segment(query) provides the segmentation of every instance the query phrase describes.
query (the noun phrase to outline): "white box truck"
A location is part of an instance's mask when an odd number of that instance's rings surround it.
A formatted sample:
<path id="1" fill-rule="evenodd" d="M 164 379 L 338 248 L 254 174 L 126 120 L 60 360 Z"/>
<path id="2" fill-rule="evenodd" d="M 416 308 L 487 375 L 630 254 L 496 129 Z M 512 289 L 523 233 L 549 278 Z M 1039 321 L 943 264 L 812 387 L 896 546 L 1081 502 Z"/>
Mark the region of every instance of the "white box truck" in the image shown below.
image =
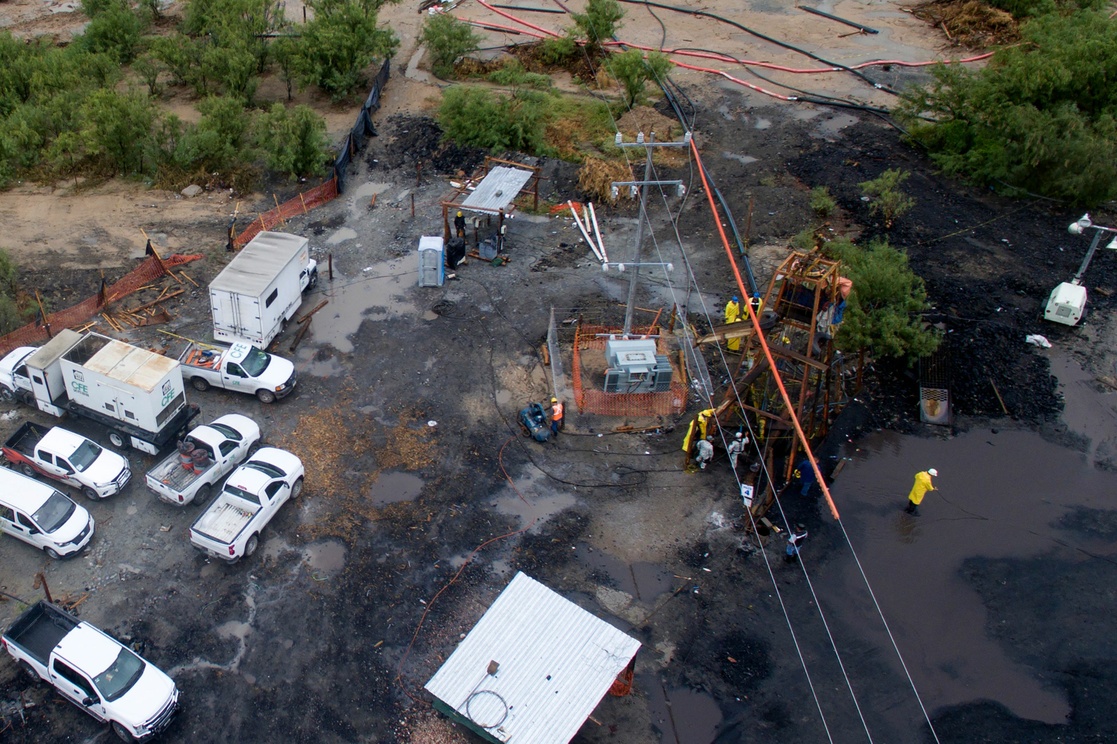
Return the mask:
<path id="1" fill-rule="evenodd" d="M 110 443 L 119 448 L 128 445 L 150 454 L 156 454 L 166 445 L 179 437 L 199 411 L 198 407 L 186 403 L 181 367 L 177 361 L 95 333 L 81 334 L 67 329 L 60 332 L 53 339 L 26 358 L 23 363 L 26 367 L 35 404 L 43 412 L 58 416 L 69 413 L 94 420 L 108 429 Z"/>
<path id="2" fill-rule="evenodd" d="M 303 293 L 313 288 L 317 282 L 317 264 L 309 255 L 309 240 L 303 237 L 279 232 L 261 232 L 245 246 L 209 285 L 215 339 L 232 343 L 243 342 L 265 349 L 295 314 L 302 302 Z"/>

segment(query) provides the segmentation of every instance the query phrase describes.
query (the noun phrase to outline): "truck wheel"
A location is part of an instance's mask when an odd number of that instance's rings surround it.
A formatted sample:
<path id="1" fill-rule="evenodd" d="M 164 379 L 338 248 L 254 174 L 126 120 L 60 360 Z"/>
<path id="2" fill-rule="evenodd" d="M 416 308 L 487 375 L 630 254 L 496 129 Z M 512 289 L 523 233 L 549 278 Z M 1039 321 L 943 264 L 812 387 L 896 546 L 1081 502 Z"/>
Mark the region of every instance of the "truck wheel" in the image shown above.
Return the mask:
<path id="1" fill-rule="evenodd" d="M 246 557 L 252 556 L 255 552 L 258 546 L 258 536 L 254 533 L 246 543 L 244 555 Z"/>
<path id="2" fill-rule="evenodd" d="M 0 401 L 8 402 L 14 399 L 14 393 L 9 387 L 0 385 Z"/>
<path id="3" fill-rule="evenodd" d="M 204 378 L 195 376 L 196 377 L 191 378 L 191 384 L 198 392 L 205 392 L 210 388 L 210 384 Z"/>
<path id="4" fill-rule="evenodd" d="M 203 484 L 196 492 L 192 503 L 196 506 L 202 506 L 209 500 L 211 493 L 211 484 Z"/>
<path id="5" fill-rule="evenodd" d="M 21 468 L 22 472 L 29 477 L 34 477 L 36 473 L 34 469 L 31 465 L 27 463 L 22 463 Z"/>
<path id="6" fill-rule="evenodd" d="M 116 432 L 110 432 L 109 436 L 109 440 L 112 445 L 118 448 L 122 448 L 125 446 L 125 442 L 123 436 Z"/>
<path id="7" fill-rule="evenodd" d="M 121 741 L 131 742 L 135 741 L 135 737 L 132 736 L 125 726 L 115 721 L 111 721 L 111 727 L 113 732 Z"/>
<path id="8" fill-rule="evenodd" d="M 99 494 L 92 488 L 87 486 L 82 488 L 82 494 L 88 499 L 96 501 L 100 499 Z"/>
<path id="9" fill-rule="evenodd" d="M 60 560 L 62 556 L 51 547 L 44 547 L 44 552 L 51 558 L 55 560 Z"/>
<path id="10" fill-rule="evenodd" d="M 297 479 L 292 488 L 291 494 L 291 498 L 294 499 L 299 497 L 303 490 L 304 485 L 304 481 L 303 476 Z"/>
<path id="11" fill-rule="evenodd" d="M 256 396 L 262 403 L 269 404 L 275 402 L 276 398 L 275 394 L 271 391 L 266 389 L 261 389 L 256 392 Z"/>
<path id="12" fill-rule="evenodd" d="M 18 665 L 29 681 L 36 683 L 42 682 L 42 679 L 32 666 L 25 660 L 19 660 Z"/>

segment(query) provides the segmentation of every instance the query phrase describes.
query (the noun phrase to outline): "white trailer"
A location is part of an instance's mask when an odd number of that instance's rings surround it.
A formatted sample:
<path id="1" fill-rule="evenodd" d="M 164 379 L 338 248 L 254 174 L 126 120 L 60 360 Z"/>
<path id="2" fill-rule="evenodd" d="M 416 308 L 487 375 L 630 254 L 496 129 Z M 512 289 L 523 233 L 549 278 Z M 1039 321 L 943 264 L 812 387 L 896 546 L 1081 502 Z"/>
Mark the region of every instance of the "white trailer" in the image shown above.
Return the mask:
<path id="1" fill-rule="evenodd" d="M 41 411 L 60 417 L 67 412 L 95 420 L 110 430 L 109 439 L 115 447 L 123 447 L 127 444 L 150 454 L 157 454 L 162 447 L 177 437 L 198 413 L 198 407 L 187 404 L 180 366 L 177 361 L 95 333 L 81 334 L 64 329 L 27 358 L 25 362 L 35 403 Z"/>
<path id="2" fill-rule="evenodd" d="M 261 232 L 247 244 L 209 285 L 215 339 L 230 342 L 243 342 L 265 349 L 295 314 L 302 302 L 303 294 L 317 284 L 317 264 L 309 255 L 309 240 L 303 237 L 279 232 Z"/>

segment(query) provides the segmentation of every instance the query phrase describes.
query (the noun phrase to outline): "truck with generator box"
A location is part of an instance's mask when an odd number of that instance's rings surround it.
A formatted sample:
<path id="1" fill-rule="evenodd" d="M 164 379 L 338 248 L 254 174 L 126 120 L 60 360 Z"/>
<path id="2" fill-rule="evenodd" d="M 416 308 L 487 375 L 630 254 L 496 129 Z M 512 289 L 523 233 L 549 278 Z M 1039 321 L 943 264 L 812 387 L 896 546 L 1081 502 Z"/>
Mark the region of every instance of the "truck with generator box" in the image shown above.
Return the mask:
<path id="1" fill-rule="evenodd" d="M 290 394 L 296 385 L 296 375 L 293 363 L 248 344 L 238 342 L 229 347 L 219 347 L 190 342 L 179 358 L 185 376 L 195 389 L 203 392 L 212 387 L 255 395 L 261 402 L 271 403 Z"/>
<path id="2" fill-rule="evenodd" d="M 181 369 L 177 361 L 95 333 L 82 334 L 64 329 L 43 346 L 13 361 L 10 353 L 0 365 L 0 385 L 7 379 L 18 387 L 26 385 L 30 390 L 21 390 L 19 397 L 29 401 L 45 413 L 60 417 L 68 413 L 95 421 L 109 430 L 109 440 L 116 447 L 130 446 L 155 455 L 165 446 L 179 437 L 200 410 L 187 403 Z"/>
<path id="3" fill-rule="evenodd" d="M 221 479 L 247 457 L 260 440 L 260 427 L 249 418 L 238 414 L 227 414 L 209 424 L 196 427 L 179 443 L 178 449 L 146 473 L 146 486 L 163 501 L 180 506 L 190 503 L 204 504 Z"/>
<path id="4" fill-rule="evenodd" d="M 121 741 L 147 741 L 168 727 L 177 709 L 179 693 L 174 681 L 166 674 L 109 635 L 49 602 L 39 601 L 23 613 L 0 638 L 0 642 L 31 681 L 49 683 L 65 698 L 98 721 L 106 723 Z"/>
<path id="5" fill-rule="evenodd" d="M 0 448 L 3 457 L 14 467 L 19 467 L 26 476 L 42 475 L 60 481 L 80 490 L 88 499 L 97 500 L 119 493 L 131 479 L 130 465 L 126 458 L 80 435 L 59 427 L 50 428 L 26 421 Z"/>
<path id="6" fill-rule="evenodd" d="M 215 340 L 247 343 L 265 350 L 295 314 L 302 302 L 303 294 L 315 286 L 318 279 L 317 262 L 310 258 L 308 239 L 287 233 L 261 232 L 248 243 L 210 283 L 209 290 Z"/>

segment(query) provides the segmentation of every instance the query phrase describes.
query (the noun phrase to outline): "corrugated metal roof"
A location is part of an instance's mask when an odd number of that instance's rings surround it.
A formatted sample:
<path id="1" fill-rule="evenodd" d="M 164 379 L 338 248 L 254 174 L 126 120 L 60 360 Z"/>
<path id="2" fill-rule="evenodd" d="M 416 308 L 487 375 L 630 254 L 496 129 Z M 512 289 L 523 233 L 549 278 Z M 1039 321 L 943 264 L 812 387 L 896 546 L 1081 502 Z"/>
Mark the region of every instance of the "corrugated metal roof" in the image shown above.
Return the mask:
<path id="1" fill-rule="evenodd" d="M 436 674 L 424 685 L 428 691 L 498 740 L 515 744 L 554 744 L 572 739 L 640 647 L 641 643 L 521 572 L 512 580 Z M 495 674 L 489 674 L 490 661 L 499 664 Z"/>
<path id="2" fill-rule="evenodd" d="M 533 176 L 533 171 L 512 167 L 498 166 L 493 168 L 461 204 L 460 208 L 491 212 L 507 211 L 507 207 L 515 198 L 523 187 Z"/>
<path id="3" fill-rule="evenodd" d="M 227 291 L 256 296 L 262 294 L 283 267 L 289 264 L 296 255 L 308 245 L 308 238 L 290 234 L 275 232 L 261 232 L 250 241 L 214 279 L 209 285 L 211 290 Z"/>

